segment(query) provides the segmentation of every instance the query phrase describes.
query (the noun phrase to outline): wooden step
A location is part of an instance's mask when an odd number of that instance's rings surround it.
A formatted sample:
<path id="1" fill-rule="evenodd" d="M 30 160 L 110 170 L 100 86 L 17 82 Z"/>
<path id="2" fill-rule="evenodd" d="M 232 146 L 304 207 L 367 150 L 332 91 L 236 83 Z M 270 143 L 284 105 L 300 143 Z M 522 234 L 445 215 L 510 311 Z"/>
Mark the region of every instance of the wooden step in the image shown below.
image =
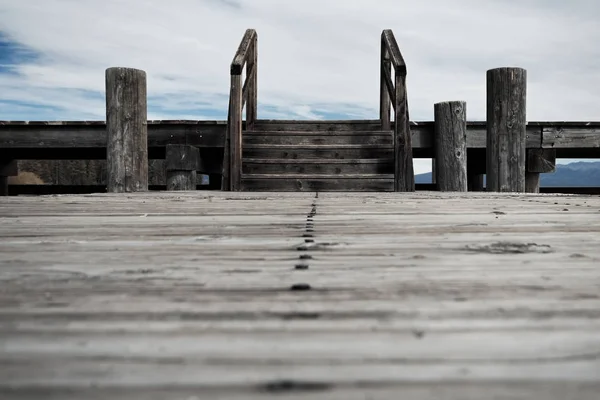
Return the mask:
<path id="1" fill-rule="evenodd" d="M 388 159 L 394 157 L 393 146 L 389 145 L 371 145 L 367 146 L 357 145 L 323 145 L 301 146 L 277 145 L 247 145 L 242 148 L 242 155 L 244 159 L 252 158 L 255 159 L 282 159 L 286 160 L 299 159 L 323 159 L 327 160 L 338 159 Z"/>
<path id="2" fill-rule="evenodd" d="M 394 174 L 394 169 L 393 158 L 368 159 L 276 159 L 269 158 L 265 159 L 245 158 L 242 164 L 242 173 L 249 174 L 320 174 L 339 175 L 370 174 Z"/>
<path id="3" fill-rule="evenodd" d="M 243 147 L 251 145 L 281 145 L 292 146 L 315 145 L 327 145 L 331 146 L 336 145 L 382 145 L 393 146 L 393 133 L 390 131 L 340 131 L 336 132 L 302 131 L 247 131 L 242 133 Z"/>
<path id="4" fill-rule="evenodd" d="M 254 126 L 254 130 L 261 131 L 319 131 L 323 132 L 344 131 L 372 131 L 381 129 L 381 122 L 378 120 L 310 120 L 303 121 L 295 120 L 257 120 Z"/>
<path id="5" fill-rule="evenodd" d="M 286 174 L 243 174 L 241 181 L 241 190 L 246 191 L 394 191 L 394 179 L 393 174 L 357 174 L 340 176 L 334 175 Z"/>

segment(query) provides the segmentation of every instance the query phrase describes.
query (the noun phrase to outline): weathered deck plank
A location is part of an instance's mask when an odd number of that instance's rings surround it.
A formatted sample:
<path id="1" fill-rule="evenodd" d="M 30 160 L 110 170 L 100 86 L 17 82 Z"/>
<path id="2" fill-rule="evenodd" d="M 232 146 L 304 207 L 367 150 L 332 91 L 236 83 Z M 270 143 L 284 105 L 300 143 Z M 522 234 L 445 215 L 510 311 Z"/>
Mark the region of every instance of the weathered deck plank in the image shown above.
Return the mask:
<path id="1" fill-rule="evenodd" d="M 418 399 L 498 397 L 560 399 L 596 399 L 600 381 L 600 196 L 457 193 L 266 193 L 178 192 L 3 198 L 0 203 L 0 390 L 10 398 L 246 398 L 263 398 L 264 394 L 284 392 L 287 398 L 315 397 L 334 399 L 410 397 Z M 301 263 L 309 269 L 295 269 Z"/>

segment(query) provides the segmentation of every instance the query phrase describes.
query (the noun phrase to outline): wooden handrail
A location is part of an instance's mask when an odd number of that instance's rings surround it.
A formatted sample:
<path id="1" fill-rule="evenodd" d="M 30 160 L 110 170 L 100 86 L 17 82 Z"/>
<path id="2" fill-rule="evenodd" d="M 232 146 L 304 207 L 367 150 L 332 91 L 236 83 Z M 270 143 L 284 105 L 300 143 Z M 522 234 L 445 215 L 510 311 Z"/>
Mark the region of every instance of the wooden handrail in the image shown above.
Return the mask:
<path id="1" fill-rule="evenodd" d="M 415 187 L 412 154 L 412 143 L 409 125 L 409 117 L 406 84 L 407 67 L 392 30 L 387 29 L 382 31 L 381 40 L 380 102 L 380 119 L 383 131 L 392 129 L 390 117 L 390 113 L 392 106 L 394 111 L 394 137 L 395 159 L 395 190 L 403 192 L 414 191 Z M 391 66 L 394 66 L 394 80 L 392 80 Z"/>
<path id="2" fill-rule="evenodd" d="M 246 107 L 246 129 L 253 129 L 257 116 L 257 32 L 253 29 L 247 29 L 230 66 L 231 81 L 230 86 L 230 96 L 227 123 L 227 132 L 224 156 L 223 169 L 222 190 L 240 191 L 242 159 L 242 128 L 243 108 Z M 241 76 L 245 66 L 246 70 L 246 78 L 243 84 Z"/>

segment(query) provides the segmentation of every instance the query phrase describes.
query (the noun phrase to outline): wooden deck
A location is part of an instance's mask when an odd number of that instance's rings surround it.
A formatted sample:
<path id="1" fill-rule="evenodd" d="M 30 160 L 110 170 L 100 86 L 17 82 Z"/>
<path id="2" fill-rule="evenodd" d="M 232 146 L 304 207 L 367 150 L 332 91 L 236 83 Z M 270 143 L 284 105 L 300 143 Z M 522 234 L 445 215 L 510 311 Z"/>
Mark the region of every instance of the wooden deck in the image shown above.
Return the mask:
<path id="1" fill-rule="evenodd" d="M 264 398 L 279 395 L 287 399 L 482 399 L 486 398 L 597 399 L 600 388 L 600 196 L 463 193 L 293 193 L 157 192 L 138 194 L 0 198 L 0 391 L 2 399 L 160 399 L 219 399 Z"/>

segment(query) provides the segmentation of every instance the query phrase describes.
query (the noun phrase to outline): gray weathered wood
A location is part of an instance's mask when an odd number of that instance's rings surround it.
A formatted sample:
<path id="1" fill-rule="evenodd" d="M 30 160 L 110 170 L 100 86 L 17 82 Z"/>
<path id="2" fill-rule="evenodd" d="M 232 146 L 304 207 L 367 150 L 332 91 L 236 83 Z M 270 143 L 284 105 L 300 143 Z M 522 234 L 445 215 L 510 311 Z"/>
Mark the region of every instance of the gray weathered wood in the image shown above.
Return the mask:
<path id="1" fill-rule="evenodd" d="M 266 398 L 348 400 L 409 398 L 419 400 L 462 399 L 497 399 L 596 400 L 600 389 L 600 297 L 598 293 L 600 249 L 598 245 L 600 197 L 591 196 L 488 193 L 376 193 L 246 193 L 190 192 L 6 198 L 0 201 L 0 391 L 2 399 L 262 399 Z M 310 242 L 306 243 L 306 215 L 315 207 Z M 310 255 L 307 270 L 296 270 L 300 255 Z M 312 290 L 291 291 L 292 285 L 307 284 Z"/>
<path id="2" fill-rule="evenodd" d="M 238 192 L 240 183 L 242 159 L 242 85 L 240 75 L 231 75 L 230 110 L 228 121 L 228 132 L 230 143 L 229 151 L 230 163 L 229 172 L 230 186 L 229 190 Z"/>
<path id="3" fill-rule="evenodd" d="M 274 174 L 281 173 L 304 174 L 329 174 L 333 175 L 374 174 L 394 174 L 394 162 L 393 158 L 383 159 L 291 159 L 287 160 L 269 159 L 244 159 L 243 166 L 243 174 Z"/>
<path id="4" fill-rule="evenodd" d="M 526 192 L 533 193 L 539 193 L 540 189 L 540 173 L 545 173 L 554 172 L 556 167 L 556 149 L 545 149 L 539 148 L 537 149 L 527 149 L 526 174 Z"/>
<path id="5" fill-rule="evenodd" d="M 231 191 L 231 176 L 230 172 L 232 163 L 231 155 L 232 144 L 231 135 L 232 129 L 231 122 L 232 98 L 230 94 L 228 109 L 228 118 L 226 122 L 227 124 L 225 132 L 225 136 L 224 143 L 222 167 L 221 176 L 221 191 Z"/>
<path id="6" fill-rule="evenodd" d="M 454 191 L 465 192 L 468 190 L 467 169 L 467 135 L 466 112 L 466 102 L 462 101 L 453 101 L 449 102 L 442 102 L 434 104 L 435 128 L 435 138 L 436 182 L 437 186 L 440 191 Z"/>
<path id="7" fill-rule="evenodd" d="M 40 123 L 5 125 L 0 124 L 0 148 L 12 149 L 27 148 L 35 149 L 72 148 L 80 149 L 91 148 L 105 148 L 107 144 L 106 125 L 103 120 L 96 124 L 86 121 L 67 123 Z M 200 147 L 223 147 L 226 127 L 226 121 L 147 121 L 148 147 L 163 147 L 169 144 L 188 144 Z"/>
<path id="8" fill-rule="evenodd" d="M 258 131 L 267 131 L 271 132 L 278 131 L 303 131 L 314 132 L 319 131 L 323 132 L 354 131 L 388 131 L 392 129 L 383 129 L 380 120 L 272 120 L 258 119 L 253 130 Z"/>
<path id="9" fill-rule="evenodd" d="M 197 170 L 190 170 L 186 171 L 182 170 L 166 170 L 166 191 L 185 191 L 196 190 L 197 180 Z"/>
<path id="10" fill-rule="evenodd" d="M 526 172 L 525 179 L 525 192 L 530 193 L 539 193 L 540 191 L 540 173 L 534 172 Z"/>
<path id="11" fill-rule="evenodd" d="M 258 38 L 255 31 L 252 41 L 252 45 L 250 49 L 246 79 L 249 84 L 249 91 L 247 95 L 246 110 L 246 123 L 247 129 L 252 129 L 257 118 L 257 107 L 258 87 L 258 83 L 257 79 L 258 75 Z"/>
<path id="12" fill-rule="evenodd" d="M 390 104 L 394 114 L 393 128 L 394 134 L 395 169 L 394 190 L 402 192 L 411 192 L 415 190 L 413 165 L 412 142 L 409 117 L 406 83 L 407 68 L 392 30 L 386 29 L 382 31 L 381 40 L 380 67 L 380 118 L 382 129 L 387 130 L 391 128 L 390 117 Z M 394 80 L 392 83 L 391 66 L 394 70 Z"/>
<path id="13" fill-rule="evenodd" d="M 395 175 L 395 190 L 401 192 L 411 192 L 415 191 L 414 173 L 412 149 L 412 137 L 410 129 L 408 102 L 406 86 L 406 71 L 402 72 L 397 69 L 395 78 L 396 102 L 394 109 L 395 159 L 395 164 L 396 168 Z"/>
<path id="14" fill-rule="evenodd" d="M 107 192 L 136 192 L 148 190 L 148 161 L 146 72 L 137 69 L 116 67 L 106 69 L 106 122 L 107 144 Z"/>
<path id="15" fill-rule="evenodd" d="M 257 59 L 258 54 L 257 45 L 257 32 L 253 29 L 247 29 L 235 55 L 230 67 L 231 78 L 228 117 L 227 141 L 229 142 L 228 150 L 225 151 L 223 164 L 228 166 L 224 167 L 222 183 L 223 190 L 239 191 L 242 165 L 242 130 L 243 126 L 242 113 L 244 106 L 246 106 L 246 124 L 249 129 L 254 129 L 257 112 L 257 70 L 258 66 Z M 246 66 L 246 80 L 242 83 L 241 73 Z"/>
<path id="16" fill-rule="evenodd" d="M 289 132 L 273 134 L 269 133 L 252 132 L 252 134 L 248 134 L 248 132 L 244 132 L 243 139 L 243 146 L 252 145 L 283 145 L 287 146 L 292 145 L 300 146 L 311 145 L 383 145 L 392 146 L 394 142 L 394 138 L 392 132 L 385 132 L 377 131 L 375 132 L 355 132 L 345 135 L 338 132 L 334 135 L 325 133 L 315 132 L 308 134 L 304 132 Z"/>
<path id="17" fill-rule="evenodd" d="M 387 130 L 391 129 L 391 123 L 390 119 L 391 105 L 392 104 L 391 97 L 392 90 L 388 87 L 391 85 L 391 64 L 388 47 L 382 35 L 380 54 L 380 122 L 382 129 Z"/>
<path id="18" fill-rule="evenodd" d="M 167 145 L 166 150 L 166 158 L 165 162 L 166 176 L 166 182 L 167 190 L 173 191 L 176 190 L 195 190 L 197 182 L 197 170 L 200 164 L 199 155 L 199 150 L 197 147 L 188 145 Z"/>
<path id="19" fill-rule="evenodd" d="M 263 191 L 267 192 L 276 191 L 324 192 L 341 191 L 345 192 L 354 191 L 394 191 L 394 174 L 377 174 L 337 175 L 275 174 L 248 174 L 243 176 L 241 185 L 243 191 Z"/>
<path id="20" fill-rule="evenodd" d="M 568 123 L 563 126 L 544 126 L 542 133 L 542 147 L 558 149 L 567 148 L 594 148 L 599 149 L 598 155 L 600 158 L 600 127 L 595 123 Z"/>
<path id="21" fill-rule="evenodd" d="M 14 121 L 0 121 L 0 151 L 7 149 L 15 150 L 24 149 L 52 150 L 56 148 L 67 149 L 106 148 L 106 126 L 104 121 L 42 121 L 38 122 Z M 203 148 L 224 147 L 226 126 L 226 121 L 150 121 L 148 123 L 148 147 L 163 147 L 169 144 L 188 144 Z M 593 138 L 600 136 L 595 132 L 600 130 L 600 122 L 548 122 L 529 122 L 527 126 L 527 148 L 542 148 L 542 130 L 546 130 L 545 148 L 554 148 L 559 152 L 563 150 L 581 150 L 586 149 L 598 151 Z M 374 131 L 381 130 L 380 120 L 302 121 L 272 121 L 258 120 L 255 126 L 255 130 L 282 131 L 305 131 L 308 135 L 314 132 L 325 131 L 329 133 Z M 413 149 L 434 149 L 434 121 L 413 121 L 410 126 Z M 486 123 L 482 121 L 467 121 L 467 148 L 486 148 Z M 560 141 L 556 142 L 549 132 L 562 131 Z M 595 158 L 587 156 L 583 158 Z"/>
<path id="22" fill-rule="evenodd" d="M 527 149 L 527 157 L 526 168 L 527 172 L 547 173 L 551 172 L 555 172 L 556 166 L 556 149 Z"/>
<path id="23" fill-rule="evenodd" d="M 394 157 L 394 150 L 393 146 L 354 146 L 350 145 L 328 146 L 315 146 L 311 147 L 305 146 L 300 147 L 296 146 L 264 146 L 245 146 L 243 153 L 245 158 L 266 158 L 287 160 L 300 159 L 321 159 L 325 160 L 338 159 L 370 159 L 379 158 L 388 159 Z"/>
<path id="24" fill-rule="evenodd" d="M 487 187 L 488 191 L 501 192 L 525 192 L 526 138 L 526 70 L 519 68 L 495 68 L 487 71 Z"/>
<path id="25" fill-rule="evenodd" d="M 200 160 L 199 150 L 197 147 L 189 145 L 167 145 L 166 149 L 165 166 L 166 170 L 187 170 L 185 171 L 197 170 Z"/>

